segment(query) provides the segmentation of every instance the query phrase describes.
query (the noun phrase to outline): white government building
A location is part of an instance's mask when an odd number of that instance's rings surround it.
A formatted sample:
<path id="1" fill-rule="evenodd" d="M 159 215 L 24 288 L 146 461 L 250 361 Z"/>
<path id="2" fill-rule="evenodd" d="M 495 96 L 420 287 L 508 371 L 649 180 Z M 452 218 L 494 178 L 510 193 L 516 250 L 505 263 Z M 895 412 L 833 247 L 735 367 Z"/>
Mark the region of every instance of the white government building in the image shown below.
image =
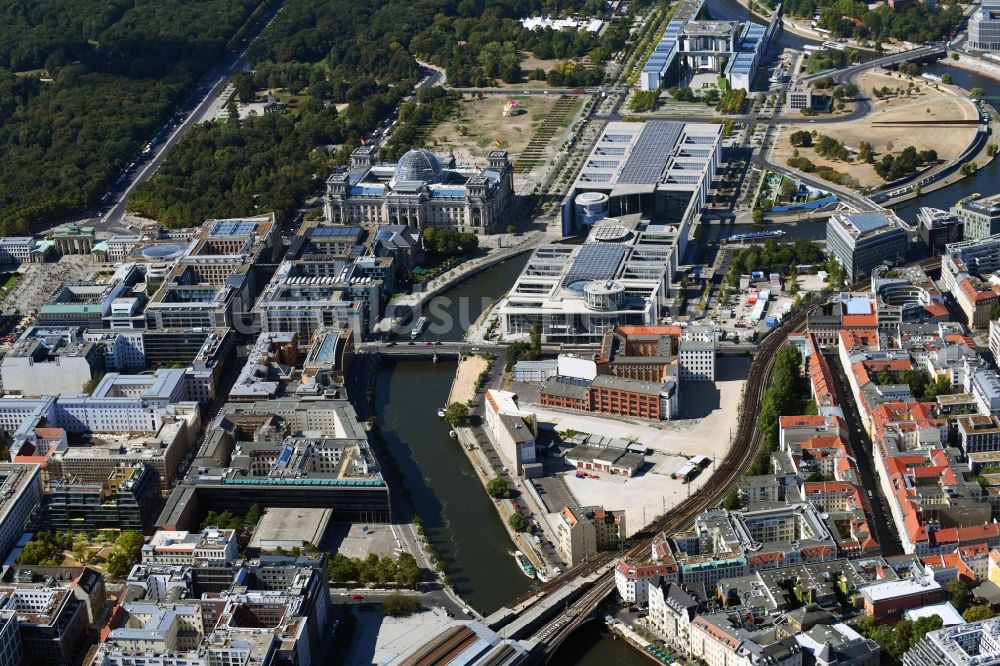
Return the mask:
<path id="1" fill-rule="evenodd" d="M 506 150 L 495 150 L 488 152 L 486 165 L 455 165 L 453 158 L 442 158 L 426 149 L 413 149 L 404 154 L 396 164 L 374 162 L 375 146 L 361 146 L 352 153 L 350 169 L 332 174 L 326 181 L 325 215 L 327 220 L 334 223 L 361 224 L 403 224 L 419 230 L 429 227 L 448 227 L 480 234 L 492 233 L 499 227 L 513 199 L 513 169 Z"/>

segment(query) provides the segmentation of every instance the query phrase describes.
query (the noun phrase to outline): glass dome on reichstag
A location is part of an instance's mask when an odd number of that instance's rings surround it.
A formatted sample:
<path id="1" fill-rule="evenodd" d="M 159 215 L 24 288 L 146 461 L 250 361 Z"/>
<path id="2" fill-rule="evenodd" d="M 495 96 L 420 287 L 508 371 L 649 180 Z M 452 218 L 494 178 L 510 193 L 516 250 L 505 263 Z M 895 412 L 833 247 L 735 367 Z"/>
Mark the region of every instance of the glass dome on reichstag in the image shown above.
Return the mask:
<path id="1" fill-rule="evenodd" d="M 397 181 L 410 181 L 433 182 L 440 180 L 442 173 L 442 168 L 438 159 L 432 152 L 426 149 L 411 149 L 400 158 L 396 166 L 395 177 Z"/>

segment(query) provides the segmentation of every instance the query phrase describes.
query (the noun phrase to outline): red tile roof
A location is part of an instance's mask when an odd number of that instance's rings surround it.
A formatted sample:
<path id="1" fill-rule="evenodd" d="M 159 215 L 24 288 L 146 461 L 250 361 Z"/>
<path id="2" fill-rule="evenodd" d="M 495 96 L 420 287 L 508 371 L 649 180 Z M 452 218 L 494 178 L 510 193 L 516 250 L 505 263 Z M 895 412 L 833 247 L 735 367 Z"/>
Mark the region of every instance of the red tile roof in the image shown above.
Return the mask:
<path id="1" fill-rule="evenodd" d="M 947 307 L 940 303 L 936 302 L 933 302 L 928 305 L 924 306 L 924 310 L 932 317 L 947 317 L 949 314 Z"/>
<path id="2" fill-rule="evenodd" d="M 841 322 L 843 327 L 869 328 L 877 325 L 877 314 L 846 314 L 842 316 Z"/>

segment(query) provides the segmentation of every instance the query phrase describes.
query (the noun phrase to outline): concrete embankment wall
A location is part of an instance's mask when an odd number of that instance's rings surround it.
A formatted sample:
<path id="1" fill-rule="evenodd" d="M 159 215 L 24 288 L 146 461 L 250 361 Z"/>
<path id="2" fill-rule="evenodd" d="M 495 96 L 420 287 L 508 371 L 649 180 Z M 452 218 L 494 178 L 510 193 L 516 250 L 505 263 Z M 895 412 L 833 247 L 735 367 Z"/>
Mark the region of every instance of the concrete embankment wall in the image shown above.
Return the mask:
<path id="1" fill-rule="evenodd" d="M 968 71 L 1000 81 L 1000 63 L 994 63 L 987 61 L 973 58 L 959 53 L 958 61 L 949 59 L 944 63 L 950 66 Z"/>

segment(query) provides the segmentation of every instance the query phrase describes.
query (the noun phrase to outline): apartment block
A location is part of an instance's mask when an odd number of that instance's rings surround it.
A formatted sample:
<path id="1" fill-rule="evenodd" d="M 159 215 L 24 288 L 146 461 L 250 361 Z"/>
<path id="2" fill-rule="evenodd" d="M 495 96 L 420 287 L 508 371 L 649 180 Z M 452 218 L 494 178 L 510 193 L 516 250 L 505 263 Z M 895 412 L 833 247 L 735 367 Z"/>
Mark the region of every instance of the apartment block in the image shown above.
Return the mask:
<path id="1" fill-rule="evenodd" d="M 237 542 L 235 530 L 210 527 L 198 532 L 158 530 L 142 548 L 142 563 L 186 564 L 191 565 L 202 561 L 228 563 L 234 562 L 237 558 Z"/>
<path id="2" fill-rule="evenodd" d="M 209 596 L 186 593 L 172 600 L 139 599 L 122 601 L 103 628 L 94 663 L 106 666 L 137 666 L 139 660 L 146 666 L 216 666 L 220 664 L 285 663 L 306 666 L 323 663 L 323 650 L 328 648 L 330 625 L 330 603 L 324 559 L 276 557 L 265 561 L 249 561 L 237 567 L 225 588 Z"/>
<path id="3" fill-rule="evenodd" d="M 606 510 L 600 506 L 574 508 L 564 507 L 560 513 L 560 519 L 557 525 L 557 539 L 556 548 L 564 562 L 572 566 L 584 561 L 598 551 L 617 549 L 627 536 L 625 512 L 620 510 Z"/>

